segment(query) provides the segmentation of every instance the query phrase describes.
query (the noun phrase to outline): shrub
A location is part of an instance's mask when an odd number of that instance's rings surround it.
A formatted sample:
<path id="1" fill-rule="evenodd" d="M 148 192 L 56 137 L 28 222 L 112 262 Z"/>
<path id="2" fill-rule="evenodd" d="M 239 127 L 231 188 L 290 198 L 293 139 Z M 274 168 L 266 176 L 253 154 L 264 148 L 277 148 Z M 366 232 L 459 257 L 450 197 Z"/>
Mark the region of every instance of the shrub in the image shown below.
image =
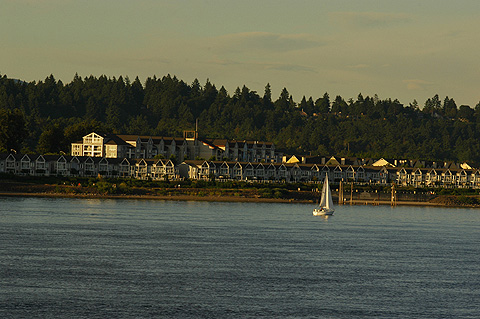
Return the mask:
<path id="1" fill-rule="evenodd" d="M 99 193 L 104 194 L 110 194 L 114 193 L 114 189 L 113 185 L 108 182 L 102 180 L 98 182 L 95 185 Z"/>
<path id="2" fill-rule="evenodd" d="M 460 203 L 467 205 L 477 205 L 479 204 L 478 199 L 474 197 L 470 197 L 462 195 L 457 198 Z"/>

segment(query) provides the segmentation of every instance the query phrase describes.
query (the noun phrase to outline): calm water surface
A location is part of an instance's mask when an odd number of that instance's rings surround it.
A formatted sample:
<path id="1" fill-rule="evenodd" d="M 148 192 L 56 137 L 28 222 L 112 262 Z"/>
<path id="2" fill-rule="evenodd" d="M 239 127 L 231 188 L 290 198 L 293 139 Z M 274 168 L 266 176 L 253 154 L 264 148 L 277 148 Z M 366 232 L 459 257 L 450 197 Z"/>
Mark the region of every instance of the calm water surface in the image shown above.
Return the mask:
<path id="1" fill-rule="evenodd" d="M 312 206 L 301 204 L 280 204 L 173 202 L 158 201 L 13 198 L 0 198 L 0 318 L 335 318 L 480 318 L 480 210 L 434 208 L 351 206 L 337 207 L 336 215 L 328 219 L 311 216 Z"/>

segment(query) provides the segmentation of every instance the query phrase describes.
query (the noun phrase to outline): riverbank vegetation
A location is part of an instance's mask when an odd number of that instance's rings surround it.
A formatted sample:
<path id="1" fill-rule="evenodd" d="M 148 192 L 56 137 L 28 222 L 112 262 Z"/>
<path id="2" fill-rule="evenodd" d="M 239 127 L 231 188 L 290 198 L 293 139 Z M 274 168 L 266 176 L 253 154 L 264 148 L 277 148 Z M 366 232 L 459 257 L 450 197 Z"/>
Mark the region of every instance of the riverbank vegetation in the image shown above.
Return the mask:
<path id="1" fill-rule="evenodd" d="M 0 195 L 12 193 L 23 194 L 43 194 L 73 196 L 87 196 L 100 197 L 104 196 L 164 198 L 166 197 L 171 199 L 182 198 L 200 199 L 225 198 L 242 200 L 251 199 L 267 199 L 289 201 L 317 202 L 320 194 L 321 184 L 305 183 L 262 183 L 238 181 L 221 182 L 217 181 L 153 181 L 133 179 L 88 178 L 70 177 L 44 177 L 18 176 L 7 174 L 0 174 Z M 470 189 L 432 189 L 428 188 L 396 187 L 397 200 L 406 202 L 431 203 L 436 203 L 446 206 L 461 206 L 476 207 L 480 206 L 480 196 L 478 190 Z M 387 202 L 391 200 L 391 187 L 372 185 L 355 185 L 352 192 L 350 184 L 344 184 L 344 199 L 347 204 L 350 199 L 358 201 Z M 338 185 L 332 185 L 334 195 L 338 200 Z"/>

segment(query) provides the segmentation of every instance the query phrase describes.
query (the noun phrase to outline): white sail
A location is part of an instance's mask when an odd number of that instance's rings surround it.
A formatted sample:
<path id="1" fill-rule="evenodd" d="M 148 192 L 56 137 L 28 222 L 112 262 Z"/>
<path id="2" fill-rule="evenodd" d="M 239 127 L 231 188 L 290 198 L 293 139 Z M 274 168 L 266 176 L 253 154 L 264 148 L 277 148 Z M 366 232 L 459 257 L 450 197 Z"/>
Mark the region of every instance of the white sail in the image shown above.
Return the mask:
<path id="1" fill-rule="evenodd" d="M 329 184 L 328 175 L 327 175 L 324 182 L 322 190 L 320 204 L 319 203 L 319 208 L 315 209 L 314 208 L 313 214 L 316 215 L 330 215 L 334 212 L 332 196 L 331 191 Z"/>
<path id="2" fill-rule="evenodd" d="M 328 177 L 326 177 L 325 181 L 324 181 L 321 195 L 321 199 L 319 205 L 320 207 L 329 208 L 330 206 L 330 204 L 328 200 L 328 197 L 331 196 L 330 193 L 329 188 Z"/>
<path id="3" fill-rule="evenodd" d="M 326 184 L 326 189 L 327 187 L 326 194 L 326 199 L 327 197 L 325 208 L 331 210 L 329 209 L 333 210 L 333 201 L 330 187 L 329 186 L 328 178 L 327 177 Z"/>

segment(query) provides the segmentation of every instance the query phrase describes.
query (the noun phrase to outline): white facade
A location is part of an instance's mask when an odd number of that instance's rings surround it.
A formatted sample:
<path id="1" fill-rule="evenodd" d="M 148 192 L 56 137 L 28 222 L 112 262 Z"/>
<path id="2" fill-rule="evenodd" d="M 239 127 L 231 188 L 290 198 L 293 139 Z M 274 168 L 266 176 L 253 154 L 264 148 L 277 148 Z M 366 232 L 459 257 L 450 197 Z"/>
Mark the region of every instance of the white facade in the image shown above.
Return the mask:
<path id="1" fill-rule="evenodd" d="M 72 153 L 71 151 L 72 156 L 82 156 L 101 157 L 105 157 L 104 144 L 104 137 L 93 132 L 83 137 L 82 143 L 72 143 Z"/>
<path id="2" fill-rule="evenodd" d="M 192 137 L 185 136 L 181 138 L 154 136 L 122 135 L 109 134 L 107 135 L 101 135 L 93 132 L 83 137 L 82 141 L 71 144 L 72 149 L 71 156 L 83 156 L 117 158 L 153 158 L 160 154 L 165 159 L 175 158 L 179 163 L 188 159 L 198 159 L 196 158 L 221 160 L 227 158 L 237 161 L 260 162 L 279 162 L 282 156 L 275 152 L 275 147 L 273 143 L 254 141 L 203 140 L 197 138 L 196 135 Z"/>

